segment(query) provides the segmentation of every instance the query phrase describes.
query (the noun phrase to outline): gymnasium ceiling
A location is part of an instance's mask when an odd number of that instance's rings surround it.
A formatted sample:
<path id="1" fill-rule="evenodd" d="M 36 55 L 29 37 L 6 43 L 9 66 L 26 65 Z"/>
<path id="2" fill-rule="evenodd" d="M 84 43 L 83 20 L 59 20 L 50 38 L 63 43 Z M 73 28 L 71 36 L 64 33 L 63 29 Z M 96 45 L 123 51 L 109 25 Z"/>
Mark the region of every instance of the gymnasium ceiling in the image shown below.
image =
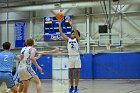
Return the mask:
<path id="1" fill-rule="evenodd" d="M 97 1 L 105 1 L 103 0 L 0 0 L 0 7 L 9 7 L 13 6 L 11 7 L 21 6 L 34 5 L 46 4 L 53 3 L 58 3 L 63 2 L 61 3 L 68 2 L 81 2 L 94 1 L 92 2 Z M 104 0 L 107 1 L 109 0 Z"/>
<path id="2" fill-rule="evenodd" d="M 81 2 L 86 1 L 84 2 L 89 1 L 110 1 L 108 0 L 0 0 L 0 3 L 6 4 L 9 3 L 7 4 L 14 3 L 50 3 L 63 2 Z M 138 1 L 140 0 L 111 0 L 115 2 L 116 1 L 123 1 L 128 2 L 126 1 L 130 2 L 128 1 L 135 1 L 133 2 Z"/>
<path id="3" fill-rule="evenodd" d="M 99 5 L 101 3 L 99 2 L 98 1 L 106 1 L 106 4 L 109 4 L 107 2 L 110 0 L 0 0 L 0 8 L 3 9 L 5 8 L 10 9 L 13 7 L 16 8 L 14 7 L 18 8 L 23 6 L 27 6 L 40 5 L 52 4 L 56 3 L 54 4 L 61 3 L 68 3 L 75 2 L 73 4 L 76 2 L 89 2 L 90 5 L 90 2 L 94 2 L 92 3 L 96 4 L 98 2 Z M 114 1 L 120 1 L 119 2 L 120 5 L 137 4 L 140 4 L 140 0 L 111 0 L 115 2 L 112 3 L 114 4 L 116 4 L 119 3 Z M 89 5 L 86 6 L 87 8 L 88 6 Z M 94 3 L 95 1 L 96 3 Z"/>
<path id="4" fill-rule="evenodd" d="M 0 0 L 0 3 L 8 3 L 6 2 L 10 3 L 23 2 L 63 2 L 76 1 L 100 1 L 98 0 Z"/>
<path id="5" fill-rule="evenodd" d="M 63 2 L 61 3 L 68 2 L 85 2 L 90 1 L 94 2 L 99 1 L 110 1 L 108 0 L 0 0 L 0 7 L 5 7 L 10 6 L 8 7 L 15 6 L 19 6 L 34 5 L 45 4 L 54 3 L 58 3 Z M 130 4 L 134 2 L 140 2 L 140 0 L 111 0 L 114 1 L 126 2 L 127 4 L 130 3 Z"/>

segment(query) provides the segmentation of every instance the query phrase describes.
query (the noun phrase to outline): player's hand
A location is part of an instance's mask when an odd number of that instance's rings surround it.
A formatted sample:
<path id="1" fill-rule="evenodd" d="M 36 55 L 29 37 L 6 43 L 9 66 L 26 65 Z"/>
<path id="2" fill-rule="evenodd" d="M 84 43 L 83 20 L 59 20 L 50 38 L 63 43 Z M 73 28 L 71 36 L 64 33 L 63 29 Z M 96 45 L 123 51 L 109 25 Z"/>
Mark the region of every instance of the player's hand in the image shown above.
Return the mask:
<path id="1" fill-rule="evenodd" d="M 56 48 L 55 51 L 56 51 L 55 54 L 61 54 L 61 52 L 59 48 Z"/>
<path id="2" fill-rule="evenodd" d="M 39 73 L 43 73 L 43 71 L 41 67 L 39 65 L 38 70 L 41 72 Z"/>
<path id="3" fill-rule="evenodd" d="M 37 58 L 39 59 L 42 55 L 43 54 L 38 54 Z"/>
<path id="4" fill-rule="evenodd" d="M 58 53 L 60 50 L 61 49 L 58 48 L 54 49 L 54 53 Z"/>
<path id="5" fill-rule="evenodd" d="M 18 55 L 18 60 L 20 60 L 20 61 L 25 57 L 23 56 L 25 55 L 22 54 Z"/>
<path id="6" fill-rule="evenodd" d="M 72 25 L 72 20 L 68 20 L 69 24 Z"/>
<path id="7" fill-rule="evenodd" d="M 60 55 L 61 53 L 61 51 L 58 52 L 54 54 L 56 54 Z"/>

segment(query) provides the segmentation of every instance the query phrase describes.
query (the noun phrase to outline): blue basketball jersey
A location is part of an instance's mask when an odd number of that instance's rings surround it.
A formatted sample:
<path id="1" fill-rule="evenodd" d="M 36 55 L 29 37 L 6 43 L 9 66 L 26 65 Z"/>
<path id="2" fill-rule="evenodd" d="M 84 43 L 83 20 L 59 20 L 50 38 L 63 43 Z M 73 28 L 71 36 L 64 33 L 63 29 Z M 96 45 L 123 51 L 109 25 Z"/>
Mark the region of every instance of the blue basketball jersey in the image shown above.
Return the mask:
<path id="1" fill-rule="evenodd" d="M 0 52 L 0 71 L 5 71 L 12 72 L 12 68 L 14 60 L 18 59 L 17 58 L 17 56 L 9 51 L 2 51 L 4 52 Z"/>

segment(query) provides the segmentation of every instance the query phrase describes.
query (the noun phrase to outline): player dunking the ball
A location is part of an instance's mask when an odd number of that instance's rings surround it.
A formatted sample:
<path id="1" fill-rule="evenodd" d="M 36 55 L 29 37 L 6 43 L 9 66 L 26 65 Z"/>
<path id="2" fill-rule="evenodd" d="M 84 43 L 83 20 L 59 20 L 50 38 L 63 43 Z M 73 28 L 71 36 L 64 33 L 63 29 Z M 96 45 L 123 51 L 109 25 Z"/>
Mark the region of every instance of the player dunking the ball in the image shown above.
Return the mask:
<path id="1" fill-rule="evenodd" d="M 78 89 L 77 87 L 78 85 L 80 72 L 81 64 L 79 49 L 80 35 L 80 33 L 77 29 L 76 31 L 76 27 L 73 25 L 71 20 L 69 20 L 69 24 L 71 25 L 73 29 L 71 33 L 71 38 L 67 37 L 62 31 L 62 29 L 61 25 L 62 21 L 60 20 L 59 26 L 59 30 L 60 34 L 64 39 L 67 43 L 68 52 L 69 58 L 69 68 L 70 82 L 71 88 L 70 86 L 69 92 L 72 93 L 73 93 L 74 90 L 74 93 L 78 93 Z M 75 87 L 73 85 L 73 80 L 74 72 L 76 72 Z"/>

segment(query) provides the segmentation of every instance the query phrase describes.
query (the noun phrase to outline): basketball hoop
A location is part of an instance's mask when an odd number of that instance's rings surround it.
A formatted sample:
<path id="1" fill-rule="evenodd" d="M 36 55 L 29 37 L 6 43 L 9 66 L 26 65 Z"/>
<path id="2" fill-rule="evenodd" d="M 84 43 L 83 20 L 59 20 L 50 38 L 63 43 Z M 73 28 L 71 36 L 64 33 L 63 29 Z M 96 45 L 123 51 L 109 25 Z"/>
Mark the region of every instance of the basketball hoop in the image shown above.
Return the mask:
<path id="1" fill-rule="evenodd" d="M 107 50 L 110 50 L 111 44 L 109 43 L 108 42 L 106 46 Z"/>

